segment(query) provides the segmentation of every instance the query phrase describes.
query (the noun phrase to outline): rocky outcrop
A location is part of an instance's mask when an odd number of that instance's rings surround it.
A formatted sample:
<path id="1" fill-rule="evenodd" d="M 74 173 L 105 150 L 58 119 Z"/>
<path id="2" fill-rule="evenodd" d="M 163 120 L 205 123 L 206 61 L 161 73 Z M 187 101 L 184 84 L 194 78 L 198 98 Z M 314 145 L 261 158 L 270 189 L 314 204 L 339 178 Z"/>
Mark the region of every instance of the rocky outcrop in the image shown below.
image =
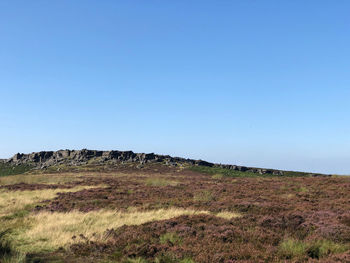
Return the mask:
<path id="1" fill-rule="evenodd" d="M 174 165 L 184 163 L 212 166 L 213 164 L 203 161 L 194 160 L 177 157 L 172 157 L 168 155 L 159 155 L 152 153 L 135 153 L 131 151 L 103 151 L 82 149 L 84 150 L 68 150 L 50 151 L 34 152 L 29 154 L 17 153 L 11 158 L 7 160 L 7 163 L 11 163 L 16 165 L 23 164 L 30 164 L 36 167 L 46 167 L 59 164 L 76 165 L 81 165 L 86 164 L 90 161 L 95 161 L 95 163 L 108 163 L 106 162 L 114 163 L 137 162 L 141 164 L 153 162 L 164 162 L 169 165 Z"/>
<path id="2" fill-rule="evenodd" d="M 97 164 L 116 164 L 133 162 L 141 164 L 150 163 L 163 163 L 170 166 L 184 165 L 185 164 L 198 166 L 217 167 L 244 172 L 252 172 L 262 174 L 284 175 L 285 171 L 273 169 L 268 169 L 231 165 L 217 164 L 208 162 L 201 160 L 196 160 L 177 157 L 172 157 L 168 155 L 160 155 L 152 153 L 135 153 L 131 151 L 103 151 L 83 149 L 84 150 L 70 150 L 48 151 L 34 152 L 29 154 L 17 153 L 11 158 L 6 160 L 7 163 L 15 165 L 19 165 L 24 164 L 43 169 L 51 166 L 63 164 L 72 166 L 83 165 L 93 162 Z"/>

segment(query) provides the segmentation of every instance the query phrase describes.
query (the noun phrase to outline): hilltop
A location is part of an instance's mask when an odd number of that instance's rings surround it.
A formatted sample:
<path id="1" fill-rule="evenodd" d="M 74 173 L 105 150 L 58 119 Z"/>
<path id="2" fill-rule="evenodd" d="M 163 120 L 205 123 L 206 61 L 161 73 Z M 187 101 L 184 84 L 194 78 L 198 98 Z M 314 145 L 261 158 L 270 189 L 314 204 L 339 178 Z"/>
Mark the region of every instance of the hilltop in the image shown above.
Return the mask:
<path id="1" fill-rule="evenodd" d="M 80 166 L 91 165 L 100 166 L 104 165 L 115 166 L 127 164 L 136 164 L 138 168 L 142 168 L 148 164 L 159 164 L 171 167 L 181 166 L 186 167 L 203 167 L 221 169 L 232 171 L 251 173 L 262 175 L 268 175 L 283 176 L 287 175 L 302 176 L 328 176 L 328 175 L 316 173 L 309 173 L 286 171 L 275 169 L 271 169 L 251 167 L 229 164 L 223 164 L 213 163 L 201 160 L 197 160 L 166 155 L 162 155 L 151 153 L 135 153 L 132 151 L 117 151 L 119 150 L 104 151 L 83 149 L 81 150 L 70 150 L 48 151 L 35 152 L 27 154 L 19 153 L 8 159 L 0 161 L 7 166 L 12 166 L 15 170 L 46 169 L 53 167 L 63 166 Z M 26 167 L 23 169 L 19 169 L 19 167 Z"/>

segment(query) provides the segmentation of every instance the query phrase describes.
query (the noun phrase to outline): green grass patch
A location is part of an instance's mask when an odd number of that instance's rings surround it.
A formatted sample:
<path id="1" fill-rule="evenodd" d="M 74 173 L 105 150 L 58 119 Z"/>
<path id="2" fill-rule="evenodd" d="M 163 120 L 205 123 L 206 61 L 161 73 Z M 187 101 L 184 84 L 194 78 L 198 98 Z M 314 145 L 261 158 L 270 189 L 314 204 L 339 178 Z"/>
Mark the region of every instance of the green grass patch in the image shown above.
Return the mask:
<path id="1" fill-rule="evenodd" d="M 280 244 L 279 251 L 281 256 L 286 259 L 298 258 L 303 256 L 306 254 L 306 250 L 307 248 L 305 243 L 301 241 L 292 239 L 286 239 Z"/>
<path id="2" fill-rule="evenodd" d="M 10 229 L 5 229 L 7 230 L 0 231 L 0 262 L 5 263 L 24 263 L 25 261 L 25 254 L 20 253 L 16 252 L 11 244 L 11 243 L 6 236 L 10 233 Z"/>
<path id="3" fill-rule="evenodd" d="M 283 175 L 263 174 L 256 173 L 247 171 L 244 172 L 225 168 L 218 167 L 198 166 L 191 166 L 187 168 L 193 171 L 211 175 L 213 179 L 219 179 L 223 177 L 278 177 L 276 176 L 285 177 L 310 177 L 310 173 L 299 172 L 289 171 L 285 171 L 284 170 Z"/>
<path id="4" fill-rule="evenodd" d="M 195 261 L 193 259 L 189 258 L 185 258 L 181 260 L 180 263 L 195 263 Z"/>
<path id="5" fill-rule="evenodd" d="M 182 259 L 177 258 L 175 255 L 170 252 L 166 252 L 159 255 L 151 262 L 158 263 L 195 263 L 195 261 L 188 257 L 186 257 Z"/>
<path id="6" fill-rule="evenodd" d="M 328 255 L 331 254 L 343 253 L 349 249 L 349 246 L 342 244 L 333 242 L 329 240 L 318 240 L 308 245 L 307 253 L 309 255 L 307 256 L 318 259 Z"/>
<path id="7" fill-rule="evenodd" d="M 284 175 L 282 176 L 293 177 L 310 177 L 310 173 L 303 172 L 291 171 L 284 171 Z"/>
<path id="8" fill-rule="evenodd" d="M 205 191 L 198 192 L 194 194 L 194 200 L 197 201 L 204 202 L 208 202 L 214 200 L 214 196 L 213 195 L 210 191 L 204 190 Z"/>
<path id="9" fill-rule="evenodd" d="M 309 192 L 308 188 L 307 188 L 303 186 L 302 186 L 298 188 L 297 187 L 296 191 L 301 193 L 305 193 Z"/>
<path id="10" fill-rule="evenodd" d="M 212 175 L 214 179 L 220 179 L 220 177 L 256 177 L 267 176 L 265 175 L 261 175 L 256 173 L 248 172 L 244 172 L 223 168 L 217 167 L 197 166 L 192 166 L 187 169 L 189 169 L 193 171 L 202 173 Z"/>
<path id="11" fill-rule="evenodd" d="M 29 205 L 24 208 L 25 209 L 18 210 L 13 213 L 12 214 L 1 217 L 0 220 L 12 220 L 26 217 L 30 213 L 31 209 L 35 206 L 31 206 Z"/>
<path id="12" fill-rule="evenodd" d="M 30 165 L 14 165 L 0 162 L 0 177 L 3 176 L 13 175 L 22 174 L 32 169 L 33 167 Z"/>
<path id="13" fill-rule="evenodd" d="M 182 240 L 177 234 L 172 232 L 168 232 L 160 236 L 160 243 L 163 244 L 171 243 L 172 245 L 176 245 L 181 244 Z"/>
<path id="14" fill-rule="evenodd" d="M 162 254 L 157 256 L 154 261 L 154 263 L 176 263 L 180 261 L 173 255 L 173 254 L 169 252 L 166 252 Z"/>
<path id="15" fill-rule="evenodd" d="M 146 185 L 149 186 L 159 186 L 157 187 L 166 186 L 175 186 L 179 183 L 178 182 L 170 180 L 168 180 L 164 178 L 153 177 L 151 178 L 147 178 L 146 181 Z"/>
<path id="16" fill-rule="evenodd" d="M 348 250 L 350 246 L 327 240 L 316 240 L 307 242 L 293 239 L 286 239 L 280 243 L 279 252 L 282 258 L 289 259 L 301 259 L 307 257 L 317 259 L 333 254 L 342 253 Z"/>
<path id="17" fill-rule="evenodd" d="M 222 179 L 224 176 L 223 174 L 215 174 L 211 176 L 213 177 L 211 178 L 218 180 Z"/>
<path id="18" fill-rule="evenodd" d="M 147 263 L 148 261 L 146 259 L 139 257 L 135 258 L 129 258 L 124 261 L 124 263 Z"/>

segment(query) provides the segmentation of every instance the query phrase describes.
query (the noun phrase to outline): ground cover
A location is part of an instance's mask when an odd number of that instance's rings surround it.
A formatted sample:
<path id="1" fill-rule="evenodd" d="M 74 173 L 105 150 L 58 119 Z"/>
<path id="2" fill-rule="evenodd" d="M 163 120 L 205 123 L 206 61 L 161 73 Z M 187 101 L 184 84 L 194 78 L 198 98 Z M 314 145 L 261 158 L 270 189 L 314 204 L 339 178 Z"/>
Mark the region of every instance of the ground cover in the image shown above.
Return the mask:
<path id="1" fill-rule="evenodd" d="M 0 179 L 0 262 L 309 262 L 346 262 L 350 260 L 350 177 L 315 178 L 306 176 L 241 176 L 234 176 L 217 171 L 208 172 L 207 168 L 169 167 L 159 164 L 140 167 L 129 165 L 118 167 L 93 167 L 70 170 L 66 168 L 59 171 L 51 169 L 48 174 L 42 171 L 30 174 L 6 176 Z"/>

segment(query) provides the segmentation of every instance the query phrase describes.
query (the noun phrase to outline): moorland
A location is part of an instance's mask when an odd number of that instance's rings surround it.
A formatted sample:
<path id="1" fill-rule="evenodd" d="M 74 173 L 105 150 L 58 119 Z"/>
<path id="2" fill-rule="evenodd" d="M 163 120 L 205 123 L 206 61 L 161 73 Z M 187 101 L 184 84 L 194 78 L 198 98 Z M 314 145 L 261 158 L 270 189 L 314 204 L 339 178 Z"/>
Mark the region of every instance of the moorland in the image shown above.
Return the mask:
<path id="1" fill-rule="evenodd" d="M 189 263 L 200 262 L 350 262 L 350 178 L 345 176 L 334 176 L 293 172 L 265 172 L 260 170 L 233 168 L 202 162 L 182 161 L 178 159 L 167 160 L 154 158 L 142 161 L 130 158 L 113 162 L 109 160 L 101 161 L 101 155 L 82 160 L 81 156 L 70 158 L 63 156 L 60 160 L 70 159 L 70 163 L 53 161 L 51 153 L 47 157 L 34 159 L 20 156 L 0 162 L 0 262 L 162 262 L 166 263 L 175 262 Z"/>

